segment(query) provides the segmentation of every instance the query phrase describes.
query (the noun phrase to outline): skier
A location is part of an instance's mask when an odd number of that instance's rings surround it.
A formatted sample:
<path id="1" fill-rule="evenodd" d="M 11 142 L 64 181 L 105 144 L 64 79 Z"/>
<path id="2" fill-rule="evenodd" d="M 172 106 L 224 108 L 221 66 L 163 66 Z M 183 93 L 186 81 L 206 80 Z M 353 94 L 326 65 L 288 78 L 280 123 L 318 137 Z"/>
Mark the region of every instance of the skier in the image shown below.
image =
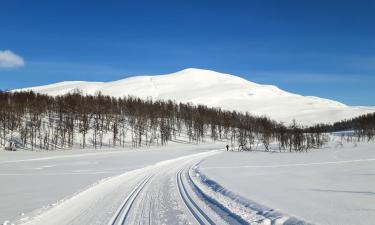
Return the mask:
<path id="1" fill-rule="evenodd" d="M 226 148 L 226 150 L 229 151 L 229 145 L 227 143 Z"/>

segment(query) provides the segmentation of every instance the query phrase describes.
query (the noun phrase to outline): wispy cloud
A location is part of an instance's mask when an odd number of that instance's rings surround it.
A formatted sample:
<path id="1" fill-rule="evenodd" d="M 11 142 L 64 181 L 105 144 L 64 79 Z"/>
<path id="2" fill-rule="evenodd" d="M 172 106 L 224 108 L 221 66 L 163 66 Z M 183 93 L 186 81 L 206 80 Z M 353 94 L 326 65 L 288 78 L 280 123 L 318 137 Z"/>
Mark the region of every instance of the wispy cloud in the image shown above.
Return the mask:
<path id="1" fill-rule="evenodd" d="M 17 55 L 11 51 L 9 50 L 5 50 L 1 51 L 0 49 L 0 68 L 13 68 L 20 67 L 24 66 L 24 60 L 21 56 Z"/>

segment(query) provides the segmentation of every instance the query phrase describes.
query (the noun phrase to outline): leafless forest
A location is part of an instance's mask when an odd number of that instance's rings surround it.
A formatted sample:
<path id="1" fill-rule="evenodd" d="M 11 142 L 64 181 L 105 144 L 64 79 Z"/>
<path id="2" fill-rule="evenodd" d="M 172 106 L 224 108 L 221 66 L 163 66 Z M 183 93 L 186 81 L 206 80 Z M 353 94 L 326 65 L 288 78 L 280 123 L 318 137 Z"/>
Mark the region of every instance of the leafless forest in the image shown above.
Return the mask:
<path id="1" fill-rule="evenodd" d="M 77 91 L 66 95 L 54 97 L 30 92 L 0 92 L 0 146 L 10 150 L 20 148 L 33 150 L 38 149 L 50 150 L 76 148 L 127 147 L 138 147 L 152 145 L 165 145 L 170 141 L 184 140 L 191 143 L 199 143 L 206 140 L 228 142 L 233 147 L 239 147 L 244 150 L 251 150 L 260 145 L 267 151 L 274 145 L 281 151 L 306 151 L 313 148 L 319 148 L 328 141 L 327 132 L 351 130 L 361 139 L 372 140 L 375 128 L 375 114 L 371 114 L 329 125 L 317 125 L 313 127 L 301 127 L 295 122 L 288 126 L 265 117 L 260 117 L 233 111 L 229 111 L 198 105 L 178 103 L 171 101 L 154 101 L 150 99 L 144 100 L 134 97 L 113 98 L 98 93 L 94 96 L 86 96 Z"/>

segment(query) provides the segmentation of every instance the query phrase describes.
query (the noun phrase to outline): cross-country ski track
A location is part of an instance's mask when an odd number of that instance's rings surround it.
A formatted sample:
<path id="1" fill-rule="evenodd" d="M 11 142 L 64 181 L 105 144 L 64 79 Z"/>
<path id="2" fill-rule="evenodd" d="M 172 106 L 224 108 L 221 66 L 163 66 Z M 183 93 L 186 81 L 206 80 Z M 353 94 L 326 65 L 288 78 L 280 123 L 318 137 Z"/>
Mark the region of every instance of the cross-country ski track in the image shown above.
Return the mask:
<path id="1" fill-rule="evenodd" d="M 339 149 L 332 147 L 316 150 L 306 153 L 264 152 L 259 151 L 247 152 L 228 152 L 220 149 L 221 145 L 173 146 L 169 149 L 156 149 L 89 153 L 84 157 L 78 152 L 34 153 L 20 152 L 16 155 L 4 152 L 0 164 L 0 178 L 2 185 L 0 189 L 0 216 L 6 225 L 16 224 L 39 225 L 64 225 L 163 224 L 227 224 L 240 225 L 244 224 L 281 225 L 300 225 L 315 224 L 334 225 L 373 224 L 374 218 L 373 208 L 374 204 L 373 192 L 374 186 L 374 143 L 363 143 L 354 148 L 349 144 Z"/>
<path id="2" fill-rule="evenodd" d="M 209 225 L 216 224 L 227 224 L 224 219 L 197 194 L 189 174 L 191 167 L 195 165 L 208 156 L 219 153 L 217 150 L 208 152 L 198 153 L 160 162 L 150 166 L 128 172 L 112 177 L 103 180 L 71 197 L 64 200 L 56 205 L 37 213 L 25 215 L 16 222 L 16 224 L 36 225 L 39 224 L 51 224 L 60 225 L 67 224 L 71 225 L 80 224 L 106 224 L 110 225 L 135 224 L 197 224 L 201 225 L 205 224 Z"/>

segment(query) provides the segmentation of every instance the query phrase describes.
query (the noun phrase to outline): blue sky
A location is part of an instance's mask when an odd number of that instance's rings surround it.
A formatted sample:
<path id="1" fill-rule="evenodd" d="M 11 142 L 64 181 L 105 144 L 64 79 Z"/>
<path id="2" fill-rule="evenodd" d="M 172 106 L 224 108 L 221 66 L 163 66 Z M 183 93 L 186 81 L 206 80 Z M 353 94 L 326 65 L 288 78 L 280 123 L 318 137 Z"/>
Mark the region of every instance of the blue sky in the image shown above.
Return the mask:
<path id="1" fill-rule="evenodd" d="M 123 78 L 130 75 L 147 74 L 160 74 L 173 72 L 190 67 L 209 69 L 239 75 L 251 81 L 276 85 L 283 89 L 305 95 L 313 95 L 337 100 L 350 105 L 375 105 L 375 1 L 330 1 L 308 0 L 228 1 L 213 0 L 165 1 L 84 1 L 74 0 L 54 1 L 0 0 L 0 89 L 8 89 L 46 84 L 66 80 L 110 81 Z M 2 57 L 11 57 L 4 50 L 8 50 L 18 56 L 24 60 L 13 65 L 1 63 Z"/>

